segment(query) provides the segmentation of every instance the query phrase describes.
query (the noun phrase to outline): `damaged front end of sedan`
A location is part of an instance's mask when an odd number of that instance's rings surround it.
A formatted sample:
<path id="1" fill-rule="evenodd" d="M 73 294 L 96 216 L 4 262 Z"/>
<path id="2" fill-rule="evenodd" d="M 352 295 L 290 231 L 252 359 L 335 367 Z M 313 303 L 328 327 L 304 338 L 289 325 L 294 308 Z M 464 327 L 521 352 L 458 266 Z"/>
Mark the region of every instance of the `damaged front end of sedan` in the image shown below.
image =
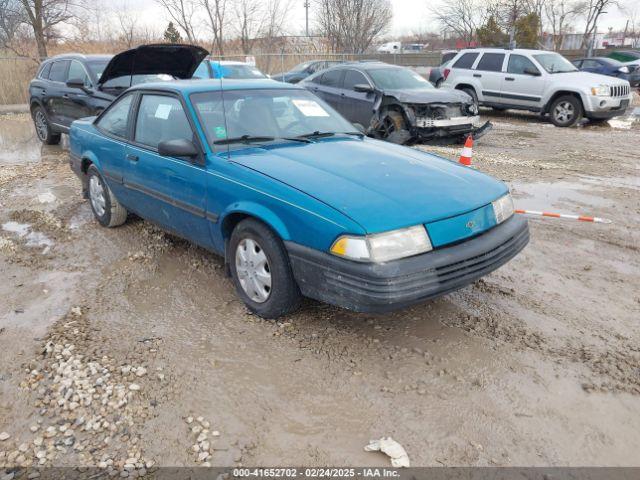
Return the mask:
<path id="1" fill-rule="evenodd" d="M 462 140 L 470 135 L 475 139 L 480 138 L 492 129 L 492 124 L 488 121 L 483 123 L 478 113 L 478 106 L 469 95 L 459 90 L 430 89 L 425 91 L 381 92 L 374 108 L 374 113 L 367 132 L 371 136 L 398 144 L 408 144 L 441 140 Z"/>

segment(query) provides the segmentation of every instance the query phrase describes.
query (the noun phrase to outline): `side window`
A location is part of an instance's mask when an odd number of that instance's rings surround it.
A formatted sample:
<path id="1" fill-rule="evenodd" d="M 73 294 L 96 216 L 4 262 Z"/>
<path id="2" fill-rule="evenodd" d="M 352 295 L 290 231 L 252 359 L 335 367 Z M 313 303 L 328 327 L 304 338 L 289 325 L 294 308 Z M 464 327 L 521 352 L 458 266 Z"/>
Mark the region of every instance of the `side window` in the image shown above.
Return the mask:
<path id="1" fill-rule="evenodd" d="M 484 53 L 477 66 L 476 70 L 482 71 L 501 72 L 505 54 L 491 53 Z"/>
<path id="2" fill-rule="evenodd" d="M 70 62 L 67 60 L 62 61 L 55 61 L 52 65 L 49 76 L 50 81 L 62 82 L 66 82 L 66 76 L 67 68 Z"/>
<path id="3" fill-rule="evenodd" d="M 39 78 L 44 79 L 48 79 L 49 77 L 52 65 L 52 62 L 49 62 L 42 67 L 38 76 Z"/>
<path id="4" fill-rule="evenodd" d="M 477 51 L 472 53 L 465 53 L 453 64 L 453 68 L 470 69 L 478 56 Z"/>
<path id="5" fill-rule="evenodd" d="M 200 64 L 194 73 L 192 77 L 195 78 L 202 79 L 206 79 L 210 78 L 208 66 L 207 64 L 208 62 L 206 60 L 200 63 Z"/>
<path id="6" fill-rule="evenodd" d="M 363 84 L 367 85 L 369 83 L 365 76 L 360 72 L 353 70 L 346 70 L 344 80 L 343 87 L 344 89 L 353 90 L 355 85 L 359 84 Z"/>
<path id="7" fill-rule="evenodd" d="M 515 54 L 511 54 L 508 63 L 507 72 L 513 74 L 525 74 L 525 70 L 529 69 L 530 70 L 539 71 L 537 67 L 536 67 L 531 60 L 524 56 Z"/>
<path id="8" fill-rule="evenodd" d="M 592 60 L 584 60 L 583 63 L 582 68 L 587 68 L 596 69 L 600 67 L 600 66 L 599 62 Z"/>
<path id="9" fill-rule="evenodd" d="M 67 76 L 67 81 L 74 79 L 80 79 L 84 81 L 85 86 L 90 86 L 90 80 L 87 74 L 85 69 L 81 63 L 73 59 L 70 64 Z"/>
<path id="10" fill-rule="evenodd" d="M 160 142 L 179 139 L 193 139 L 193 133 L 187 117 L 179 100 L 175 97 L 150 94 L 144 94 L 141 100 L 136 123 L 134 140 L 138 143 L 156 149 Z"/>
<path id="11" fill-rule="evenodd" d="M 116 101 L 112 106 L 100 119 L 97 124 L 99 128 L 113 135 L 124 138 L 127 136 L 127 130 L 128 120 L 132 102 L 134 95 L 130 94 Z"/>
<path id="12" fill-rule="evenodd" d="M 344 70 L 332 70 L 325 72 L 322 76 L 322 84 L 330 87 L 339 88 L 341 87 L 343 74 Z"/>

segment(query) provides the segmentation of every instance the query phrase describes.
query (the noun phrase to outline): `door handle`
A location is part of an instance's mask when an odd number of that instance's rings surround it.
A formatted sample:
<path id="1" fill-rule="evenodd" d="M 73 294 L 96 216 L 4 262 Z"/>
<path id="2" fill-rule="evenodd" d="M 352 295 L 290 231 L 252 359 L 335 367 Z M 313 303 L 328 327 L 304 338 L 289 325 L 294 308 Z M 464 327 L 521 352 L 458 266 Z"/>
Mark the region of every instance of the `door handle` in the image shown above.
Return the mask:
<path id="1" fill-rule="evenodd" d="M 473 74 L 473 77 L 477 78 L 481 78 L 483 76 L 480 74 Z"/>
<path id="2" fill-rule="evenodd" d="M 127 154 L 126 157 L 126 159 L 130 161 L 137 162 L 139 159 L 140 158 L 136 155 L 132 154 Z"/>
<path id="3" fill-rule="evenodd" d="M 505 77 L 505 80 L 508 81 L 515 81 L 515 78 L 511 77 Z"/>

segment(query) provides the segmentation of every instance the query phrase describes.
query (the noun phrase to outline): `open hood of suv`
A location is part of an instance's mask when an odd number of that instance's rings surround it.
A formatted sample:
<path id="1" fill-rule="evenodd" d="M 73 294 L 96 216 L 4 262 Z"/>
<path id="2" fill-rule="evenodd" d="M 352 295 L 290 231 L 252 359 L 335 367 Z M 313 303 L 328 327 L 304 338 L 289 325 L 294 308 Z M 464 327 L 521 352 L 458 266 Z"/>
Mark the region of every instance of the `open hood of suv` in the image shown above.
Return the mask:
<path id="1" fill-rule="evenodd" d="M 185 79 L 191 78 L 198 66 L 210 53 L 200 46 L 168 44 L 151 44 L 124 51 L 114 56 L 103 71 L 98 83 L 103 84 L 111 79 L 124 76 L 166 74 L 176 78 Z"/>

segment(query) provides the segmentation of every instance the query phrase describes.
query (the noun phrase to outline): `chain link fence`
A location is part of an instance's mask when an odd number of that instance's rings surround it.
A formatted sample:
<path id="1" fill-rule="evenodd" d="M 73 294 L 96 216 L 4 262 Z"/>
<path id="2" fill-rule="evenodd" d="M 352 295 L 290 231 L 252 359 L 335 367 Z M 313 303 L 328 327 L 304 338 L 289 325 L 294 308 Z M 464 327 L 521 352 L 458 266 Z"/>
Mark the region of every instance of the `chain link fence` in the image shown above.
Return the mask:
<path id="1" fill-rule="evenodd" d="M 302 63 L 314 60 L 335 61 L 347 62 L 352 61 L 380 61 L 392 64 L 410 67 L 423 75 L 428 74 L 429 68 L 440 64 L 441 58 L 441 52 L 402 53 L 392 54 L 337 54 L 312 52 L 306 53 L 286 53 L 282 52 L 246 55 L 242 54 L 226 55 L 220 59 L 242 61 L 255 61 L 256 67 L 266 74 L 272 75 L 278 73 L 285 72 Z M 28 84 L 37 71 L 38 64 L 31 58 L 0 56 L 0 105 L 22 104 L 28 102 Z M 582 50 L 559 52 L 571 60 L 585 55 Z M 606 51 L 599 51 L 594 54 L 606 54 Z"/>

